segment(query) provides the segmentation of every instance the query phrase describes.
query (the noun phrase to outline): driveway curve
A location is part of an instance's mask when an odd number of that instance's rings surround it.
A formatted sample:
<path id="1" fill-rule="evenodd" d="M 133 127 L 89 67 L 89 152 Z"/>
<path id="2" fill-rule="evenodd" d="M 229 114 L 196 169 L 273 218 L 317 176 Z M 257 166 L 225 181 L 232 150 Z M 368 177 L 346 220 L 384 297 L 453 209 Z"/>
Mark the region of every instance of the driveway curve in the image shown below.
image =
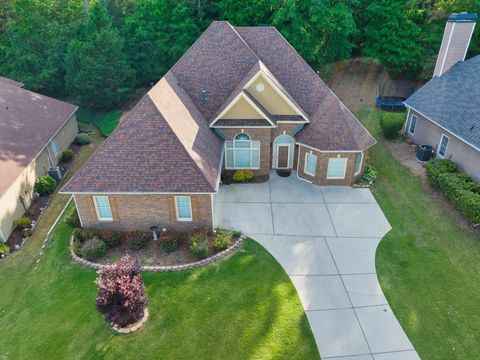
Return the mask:
<path id="1" fill-rule="evenodd" d="M 375 266 L 375 252 L 380 240 L 391 228 L 370 190 L 336 186 L 322 187 L 311 184 L 297 178 L 295 173 L 284 179 L 272 171 L 269 182 L 261 184 L 246 184 L 222 185 L 215 199 L 214 223 L 217 227 L 241 230 L 258 242 L 274 256 L 288 274 L 296 288 L 306 313 L 322 359 L 355 360 L 417 360 L 419 357 L 394 315 L 385 298 L 378 281 Z"/>

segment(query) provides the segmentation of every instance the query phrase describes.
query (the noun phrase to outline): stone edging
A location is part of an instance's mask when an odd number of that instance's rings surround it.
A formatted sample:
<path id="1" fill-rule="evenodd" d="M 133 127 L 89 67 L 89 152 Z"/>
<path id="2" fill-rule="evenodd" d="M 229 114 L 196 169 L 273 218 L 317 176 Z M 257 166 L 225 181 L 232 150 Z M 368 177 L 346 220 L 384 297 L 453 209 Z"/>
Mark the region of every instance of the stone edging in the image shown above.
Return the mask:
<path id="1" fill-rule="evenodd" d="M 117 332 L 123 334 L 131 333 L 136 331 L 140 329 L 146 322 L 149 316 L 148 308 L 145 308 L 143 317 L 137 322 L 133 324 L 129 325 L 125 327 L 119 327 L 113 323 L 111 323 L 112 329 Z"/>
<path id="2" fill-rule="evenodd" d="M 369 183 L 367 184 L 353 184 L 352 187 L 355 188 L 371 188 L 373 184 Z"/>
<path id="3" fill-rule="evenodd" d="M 214 262 L 227 257 L 233 254 L 242 244 L 246 237 L 242 234 L 239 239 L 233 244 L 228 248 L 216 254 L 205 259 L 185 264 L 164 266 L 159 265 L 157 266 L 142 266 L 140 270 L 147 272 L 163 272 L 178 271 L 202 267 L 210 264 Z M 73 260 L 80 265 L 90 268 L 97 269 L 101 269 L 107 264 L 101 264 L 90 261 L 80 257 L 74 253 L 72 249 L 74 238 L 72 234 L 70 241 L 70 253 Z"/>

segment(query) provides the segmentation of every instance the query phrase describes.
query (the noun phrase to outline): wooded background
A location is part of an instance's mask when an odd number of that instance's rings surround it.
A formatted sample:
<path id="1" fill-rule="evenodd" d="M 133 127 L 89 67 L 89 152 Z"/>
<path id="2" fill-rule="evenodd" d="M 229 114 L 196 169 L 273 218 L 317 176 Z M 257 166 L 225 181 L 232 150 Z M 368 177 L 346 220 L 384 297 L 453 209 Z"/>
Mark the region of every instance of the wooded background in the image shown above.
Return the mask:
<path id="1" fill-rule="evenodd" d="M 132 99 L 138 89 L 145 88 L 158 81 L 213 20 L 227 20 L 235 26 L 256 26 L 260 24 L 275 26 L 310 64 L 316 71 L 325 64 L 356 56 L 373 57 L 393 75 L 405 78 L 428 79 L 432 73 L 447 17 L 452 12 L 480 12 L 480 0 L 244 0 L 2 0 L 0 4 L 0 75 L 22 82 L 31 90 L 57 97 L 70 99 L 83 106 L 99 110 L 107 110 L 119 107 Z M 480 53 L 480 37 L 478 27 L 474 34 L 468 57 Z"/>

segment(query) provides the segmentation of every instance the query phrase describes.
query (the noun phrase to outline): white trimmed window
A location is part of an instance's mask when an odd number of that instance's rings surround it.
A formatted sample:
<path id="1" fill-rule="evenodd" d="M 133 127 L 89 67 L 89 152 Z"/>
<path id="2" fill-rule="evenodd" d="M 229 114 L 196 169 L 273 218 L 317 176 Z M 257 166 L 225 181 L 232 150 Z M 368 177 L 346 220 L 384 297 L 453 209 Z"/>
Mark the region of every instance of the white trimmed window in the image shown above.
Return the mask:
<path id="1" fill-rule="evenodd" d="M 176 196 L 175 198 L 176 212 L 176 216 L 178 221 L 191 221 L 192 219 L 192 215 L 191 200 L 190 196 Z"/>
<path id="2" fill-rule="evenodd" d="M 53 157 L 55 157 L 56 158 L 59 152 L 58 144 L 57 143 L 55 139 L 52 139 L 50 145 L 52 152 Z"/>
<path id="3" fill-rule="evenodd" d="M 330 179 L 344 179 L 345 177 L 347 161 L 347 158 L 330 158 L 328 163 L 327 178 Z"/>
<path id="4" fill-rule="evenodd" d="M 109 200 L 107 196 L 94 196 L 93 198 L 96 212 L 98 220 L 101 221 L 113 221 L 113 218 Z"/>
<path id="5" fill-rule="evenodd" d="M 418 119 L 418 117 L 416 115 L 412 114 L 411 117 L 408 132 L 413 135 L 415 132 L 416 126 Z"/>
<path id="6" fill-rule="evenodd" d="M 438 148 L 437 154 L 441 157 L 445 157 L 447 148 L 449 143 L 449 139 L 446 135 L 442 134 L 440 142 Z"/>
<path id="7" fill-rule="evenodd" d="M 355 158 L 354 175 L 358 175 L 360 172 L 362 167 L 363 153 L 358 153 Z"/>
<path id="8" fill-rule="evenodd" d="M 315 176 L 317 164 L 317 156 L 312 153 L 306 153 L 305 158 L 304 172 L 309 175 L 314 176 Z"/>
<path id="9" fill-rule="evenodd" d="M 233 141 L 225 141 L 225 169 L 259 169 L 260 165 L 260 141 L 252 141 L 249 135 L 243 132 L 236 135 Z"/>

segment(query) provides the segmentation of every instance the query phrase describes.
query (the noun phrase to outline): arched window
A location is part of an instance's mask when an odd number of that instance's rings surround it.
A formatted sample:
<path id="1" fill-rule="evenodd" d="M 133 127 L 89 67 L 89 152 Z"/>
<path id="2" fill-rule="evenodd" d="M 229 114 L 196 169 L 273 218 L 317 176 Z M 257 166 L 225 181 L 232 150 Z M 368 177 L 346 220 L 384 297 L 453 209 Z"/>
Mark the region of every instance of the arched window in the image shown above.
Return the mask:
<path id="1" fill-rule="evenodd" d="M 236 135 L 233 140 L 225 141 L 225 147 L 226 169 L 258 169 L 260 165 L 260 141 L 252 141 L 249 135 L 243 132 Z"/>

